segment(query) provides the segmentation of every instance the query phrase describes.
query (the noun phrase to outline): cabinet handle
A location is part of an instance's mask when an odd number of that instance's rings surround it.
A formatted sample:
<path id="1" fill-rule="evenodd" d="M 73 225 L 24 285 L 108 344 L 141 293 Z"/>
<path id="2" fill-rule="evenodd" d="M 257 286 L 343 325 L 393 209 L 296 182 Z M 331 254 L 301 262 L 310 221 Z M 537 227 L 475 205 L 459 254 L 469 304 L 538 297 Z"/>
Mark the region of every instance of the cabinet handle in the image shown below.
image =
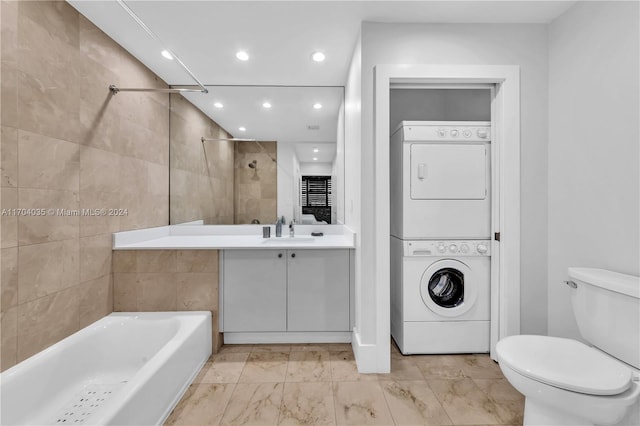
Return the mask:
<path id="1" fill-rule="evenodd" d="M 281 253 L 279 253 L 278 256 L 278 258 L 282 258 L 283 254 Z"/>
<path id="2" fill-rule="evenodd" d="M 292 253 L 291 256 L 293 258 L 295 258 L 296 254 L 295 256 L 295 253 Z"/>

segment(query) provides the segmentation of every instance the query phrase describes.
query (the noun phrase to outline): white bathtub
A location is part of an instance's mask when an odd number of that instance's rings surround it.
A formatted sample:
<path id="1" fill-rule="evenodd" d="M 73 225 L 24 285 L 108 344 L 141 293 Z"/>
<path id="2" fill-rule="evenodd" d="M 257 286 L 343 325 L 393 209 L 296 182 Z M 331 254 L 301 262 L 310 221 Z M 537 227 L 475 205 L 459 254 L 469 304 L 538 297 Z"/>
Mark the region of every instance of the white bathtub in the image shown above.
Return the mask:
<path id="1" fill-rule="evenodd" d="M 0 377 L 1 425 L 44 425 L 59 424 L 114 425 L 150 425 L 161 424 L 171 412 L 210 355 L 212 347 L 211 312 L 165 312 L 161 313 L 114 313 L 98 321 L 2 373 Z"/>

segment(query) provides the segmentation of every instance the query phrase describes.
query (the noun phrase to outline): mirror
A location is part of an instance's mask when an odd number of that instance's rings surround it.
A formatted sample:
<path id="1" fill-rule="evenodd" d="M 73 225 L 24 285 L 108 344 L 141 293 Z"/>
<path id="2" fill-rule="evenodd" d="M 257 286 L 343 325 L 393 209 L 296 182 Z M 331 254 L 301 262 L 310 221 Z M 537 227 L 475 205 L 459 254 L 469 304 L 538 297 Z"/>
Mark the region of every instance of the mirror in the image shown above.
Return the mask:
<path id="1" fill-rule="evenodd" d="M 209 94 L 195 93 L 171 94 L 170 102 L 170 225 L 200 221 L 205 224 L 274 224 L 277 218 L 284 217 L 287 223 L 293 219 L 298 223 L 343 223 L 344 214 L 344 87 L 260 86 L 208 86 Z"/>

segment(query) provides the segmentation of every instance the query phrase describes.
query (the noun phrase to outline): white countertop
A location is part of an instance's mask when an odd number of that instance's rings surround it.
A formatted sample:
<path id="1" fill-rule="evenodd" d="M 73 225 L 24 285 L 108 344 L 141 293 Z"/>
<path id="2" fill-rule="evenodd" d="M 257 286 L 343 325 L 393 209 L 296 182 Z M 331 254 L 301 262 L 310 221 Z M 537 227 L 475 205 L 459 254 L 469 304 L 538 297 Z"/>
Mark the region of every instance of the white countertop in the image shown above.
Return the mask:
<path id="1" fill-rule="evenodd" d="M 319 249 L 354 248 L 354 233 L 344 225 L 295 225 L 296 235 L 292 238 L 288 236 L 288 226 L 283 226 L 283 237 L 275 237 L 275 226 L 271 225 L 271 238 L 262 238 L 262 225 L 190 225 L 174 225 L 121 232 L 113 234 L 113 250 L 120 250 L 189 249 Z M 321 232 L 325 235 L 319 237 L 312 237 L 310 232 Z"/>

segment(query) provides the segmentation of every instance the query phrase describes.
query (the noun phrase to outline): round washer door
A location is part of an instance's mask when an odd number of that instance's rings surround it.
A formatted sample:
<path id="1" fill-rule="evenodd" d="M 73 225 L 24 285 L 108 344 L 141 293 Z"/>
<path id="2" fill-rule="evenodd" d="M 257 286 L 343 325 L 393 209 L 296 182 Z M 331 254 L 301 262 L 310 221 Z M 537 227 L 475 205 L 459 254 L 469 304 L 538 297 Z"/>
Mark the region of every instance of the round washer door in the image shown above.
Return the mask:
<path id="1" fill-rule="evenodd" d="M 471 270 L 467 265 L 460 261 L 452 259 L 442 259 L 429 266 L 422 276 L 420 284 L 420 291 L 423 302 L 430 310 L 439 315 L 447 317 L 456 317 L 464 314 L 472 308 L 477 298 L 478 290 L 471 276 Z"/>

